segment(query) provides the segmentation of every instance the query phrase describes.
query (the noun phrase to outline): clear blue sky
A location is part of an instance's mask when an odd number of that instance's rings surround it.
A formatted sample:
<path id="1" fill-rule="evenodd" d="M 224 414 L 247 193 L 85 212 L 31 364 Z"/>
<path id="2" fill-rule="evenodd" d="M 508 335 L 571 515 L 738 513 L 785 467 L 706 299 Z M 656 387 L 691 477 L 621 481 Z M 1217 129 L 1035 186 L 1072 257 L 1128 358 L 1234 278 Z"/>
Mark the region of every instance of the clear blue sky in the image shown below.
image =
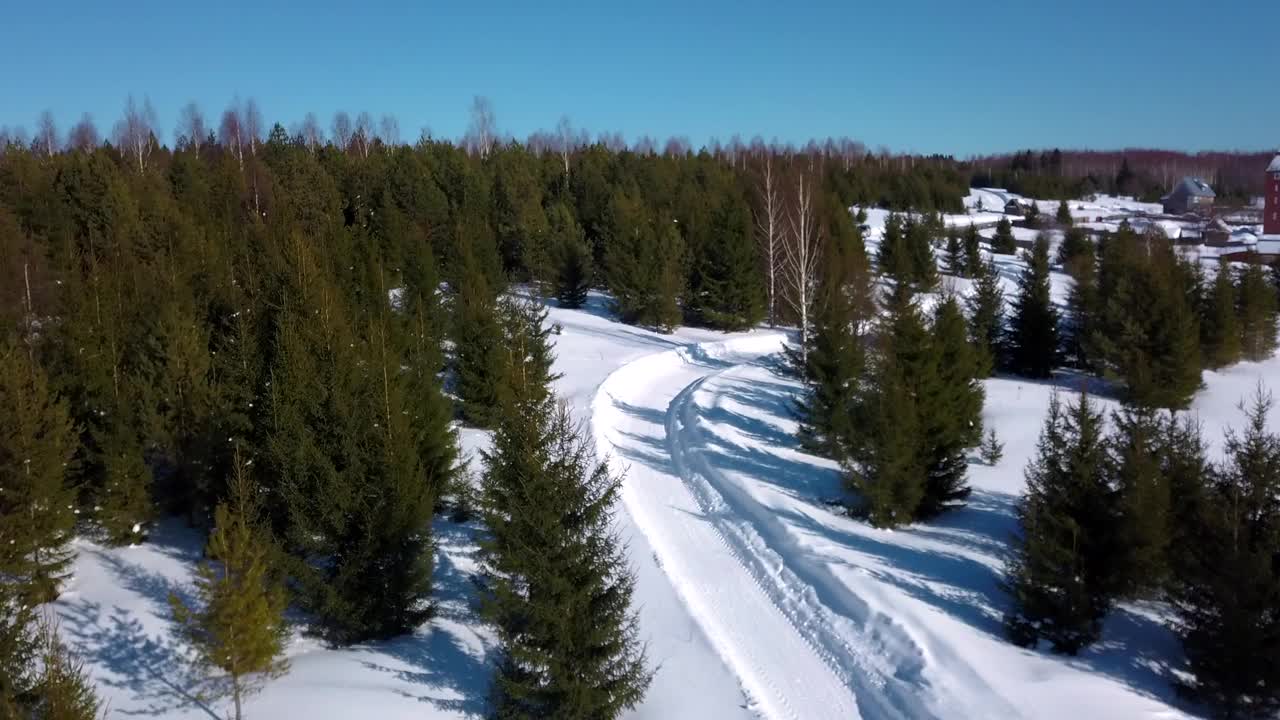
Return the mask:
<path id="1" fill-rule="evenodd" d="M 686 135 L 696 144 L 738 133 L 792 140 L 847 135 L 876 147 L 964 155 L 1029 147 L 1167 147 L 1179 149 L 1268 149 L 1280 145 L 1280 0 L 1067 0 L 981 1 L 653 0 L 619 3 L 572 1 L 389 2 L 373 0 L 284 4 L 235 0 L 195 3 L 149 0 L 127 2 L 18 0 L 0 13 L 0 125 L 33 127 L 41 110 L 52 109 L 62 131 L 87 110 L 105 134 L 130 93 L 151 98 L 168 143 L 180 105 L 195 99 L 212 119 L 236 96 L 257 98 L 268 122 L 292 123 L 314 110 L 326 128 L 335 109 L 395 114 L 406 139 L 428 125 L 438 136 L 457 137 L 464 130 L 472 95 L 490 97 L 501 129 L 522 138 L 568 114 L 576 127 L 621 131 L 628 137 Z"/>

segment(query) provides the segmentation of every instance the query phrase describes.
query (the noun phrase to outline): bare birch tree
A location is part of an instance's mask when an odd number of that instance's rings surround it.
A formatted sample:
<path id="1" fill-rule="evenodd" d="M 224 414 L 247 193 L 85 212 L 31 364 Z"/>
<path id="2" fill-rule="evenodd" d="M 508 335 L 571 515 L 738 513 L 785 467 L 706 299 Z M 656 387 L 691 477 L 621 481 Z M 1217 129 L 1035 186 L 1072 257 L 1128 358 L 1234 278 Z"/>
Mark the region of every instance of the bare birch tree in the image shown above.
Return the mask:
<path id="1" fill-rule="evenodd" d="M 316 115 L 312 112 L 308 112 L 304 118 L 298 132 L 299 137 L 310 152 L 314 154 L 323 143 L 323 135 Z"/>
<path id="2" fill-rule="evenodd" d="M 99 133 L 89 113 L 84 113 L 79 121 L 71 129 L 68 136 L 68 147 L 84 152 L 92 152 L 100 143 Z"/>
<path id="3" fill-rule="evenodd" d="M 256 157 L 256 150 L 265 134 L 264 123 L 261 112 L 255 99 L 249 98 L 241 108 L 241 122 L 244 138 L 251 156 Z"/>
<path id="4" fill-rule="evenodd" d="M 237 97 L 223 113 L 219 127 L 219 142 L 237 159 L 240 169 L 244 170 L 245 129 L 243 125 L 239 99 Z"/>
<path id="5" fill-rule="evenodd" d="M 59 148 L 58 134 L 55 120 L 51 110 L 44 110 L 38 119 L 34 145 L 36 152 L 52 158 Z"/>
<path id="6" fill-rule="evenodd" d="M 562 115 L 557 124 L 556 133 L 558 150 L 561 157 L 565 177 L 568 178 L 570 173 L 570 155 L 573 149 L 574 141 L 574 134 L 568 115 Z"/>
<path id="7" fill-rule="evenodd" d="M 398 121 L 393 115 L 385 114 L 380 118 L 379 127 L 378 138 L 385 149 L 389 150 L 400 144 L 400 129 Z"/>
<path id="8" fill-rule="evenodd" d="M 345 150 L 349 149 L 352 133 L 352 123 L 350 117 L 346 111 L 338 111 L 334 116 L 331 126 L 331 132 L 332 138 L 336 146 L 341 150 Z"/>
<path id="9" fill-rule="evenodd" d="M 466 140 L 468 146 L 482 158 L 487 157 L 493 145 L 496 141 L 496 121 L 492 104 L 487 97 L 475 96 L 472 103 L 470 123 L 468 128 Z"/>
<path id="10" fill-rule="evenodd" d="M 145 172 L 154 144 L 154 134 L 157 123 L 155 111 L 149 99 L 145 98 L 140 108 L 131 94 L 127 99 L 123 118 L 116 124 L 113 134 L 118 147 L 136 162 L 139 172 Z"/>
<path id="11" fill-rule="evenodd" d="M 781 265 L 783 240 L 783 212 L 778 180 L 775 170 L 775 157 L 773 153 L 764 154 L 763 169 L 759 181 L 760 203 L 756 216 L 757 228 L 766 266 L 767 297 L 768 309 L 767 315 L 769 327 L 775 327 L 777 320 L 776 304 L 777 300 L 777 275 Z"/>
<path id="12" fill-rule="evenodd" d="M 810 314 L 816 295 L 821 238 L 813 197 L 812 181 L 806 181 L 805 173 L 797 173 L 795 202 L 789 214 L 789 236 L 783 248 L 782 266 L 782 278 L 788 289 L 787 299 L 798 319 L 800 335 L 800 349 L 802 361 L 806 361 L 809 344 Z"/>
<path id="13" fill-rule="evenodd" d="M 203 113 L 195 102 L 189 102 L 180 111 L 177 125 L 175 129 L 175 144 L 180 148 L 191 149 L 198 159 L 200 150 L 209 133 Z"/>
<path id="14" fill-rule="evenodd" d="M 363 158 L 368 158 L 370 147 L 374 133 L 374 123 L 371 114 L 366 111 L 361 111 L 357 117 L 354 130 L 352 134 L 352 142 L 355 149 Z"/>

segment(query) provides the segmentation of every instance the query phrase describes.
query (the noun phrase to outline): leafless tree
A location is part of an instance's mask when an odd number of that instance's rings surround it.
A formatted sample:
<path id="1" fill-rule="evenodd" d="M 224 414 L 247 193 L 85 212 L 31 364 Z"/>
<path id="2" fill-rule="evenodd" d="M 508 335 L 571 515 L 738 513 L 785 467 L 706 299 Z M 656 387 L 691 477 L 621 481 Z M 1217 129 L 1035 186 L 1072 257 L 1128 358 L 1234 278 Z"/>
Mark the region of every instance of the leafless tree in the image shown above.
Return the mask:
<path id="1" fill-rule="evenodd" d="M 352 135 L 352 123 L 350 117 L 346 111 L 338 111 L 334 116 L 331 126 L 331 132 L 332 138 L 336 146 L 342 150 L 347 150 L 350 144 Z"/>
<path id="2" fill-rule="evenodd" d="M 783 229 L 783 211 L 778 174 L 775 167 L 776 161 L 773 153 L 766 153 L 763 158 L 763 166 L 759 179 L 760 202 L 756 216 L 756 224 L 766 266 L 768 320 L 770 327 L 776 326 L 777 275 L 782 263 Z"/>
<path id="3" fill-rule="evenodd" d="M 305 116 L 296 134 L 309 151 L 314 154 L 323 143 L 323 135 L 316 116 L 313 112 L 308 112 Z"/>
<path id="4" fill-rule="evenodd" d="M 636 142 L 633 148 L 634 152 L 639 155 L 654 155 L 657 151 L 656 141 L 650 135 L 642 135 Z"/>
<path id="5" fill-rule="evenodd" d="M 202 146 L 208 136 L 209 132 L 202 112 L 196 103 L 193 101 L 186 104 L 180 111 L 177 125 L 175 129 L 175 143 L 177 147 L 191 149 L 198 158 Z"/>
<path id="6" fill-rule="evenodd" d="M 36 133 L 33 143 L 33 151 L 51 158 L 59 148 L 58 134 L 55 120 L 51 110 L 46 110 L 38 117 Z"/>
<path id="7" fill-rule="evenodd" d="M 569 117 L 566 115 L 562 115 L 557 124 L 556 130 L 557 146 L 562 162 L 565 177 L 568 178 L 570 171 L 570 155 L 574 148 L 575 137 Z"/>
<path id="8" fill-rule="evenodd" d="M 243 129 L 243 133 L 251 155 L 256 157 L 256 150 L 265 135 L 265 128 L 261 112 L 255 99 L 249 98 L 244 104 L 241 110 L 242 114 L 241 124 Z"/>
<path id="9" fill-rule="evenodd" d="M 242 171 L 244 167 L 244 151 L 247 143 L 246 138 L 246 130 L 243 123 L 243 115 L 241 111 L 240 102 L 237 97 L 223 113 L 219 127 L 219 141 L 237 160 Z"/>
<path id="10" fill-rule="evenodd" d="M 68 133 L 68 148 L 85 152 L 92 152 L 100 143 L 99 133 L 89 113 L 86 112 Z"/>
<path id="11" fill-rule="evenodd" d="M 378 138 L 385 148 L 390 149 L 400 144 L 400 129 L 398 121 L 393 115 L 385 114 L 380 118 Z"/>
<path id="12" fill-rule="evenodd" d="M 468 147 L 483 158 L 487 157 L 497 138 L 496 121 L 492 104 L 487 97 L 475 96 L 472 104 L 470 122 L 465 140 Z"/>
<path id="13" fill-rule="evenodd" d="M 117 146 L 136 162 L 139 172 L 144 172 L 155 142 L 154 135 L 157 124 L 156 113 L 149 99 L 145 97 L 140 108 L 131 94 L 127 99 L 123 117 L 115 126 L 113 133 Z"/>
<path id="14" fill-rule="evenodd" d="M 668 157 L 677 157 L 686 155 L 690 150 L 690 144 L 688 138 L 681 136 L 673 136 L 668 139 L 664 147 L 663 154 Z"/>
<path id="15" fill-rule="evenodd" d="M 357 117 L 353 134 L 351 140 L 356 151 L 360 154 L 362 158 L 367 158 L 374 135 L 374 123 L 371 114 L 366 111 L 361 111 Z"/>
<path id="16" fill-rule="evenodd" d="M 782 278 L 788 289 L 787 299 L 797 317 L 800 334 L 800 349 L 802 361 L 806 361 L 810 328 L 809 321 L 811 311 L 816 295 L 820 257 L 821 237 L 814 204 L 812 181 L 807 181 L 804 172 L 796 174 L 796 196 L 789 215 L 789 236 L 783 247 L 782 260 Z"/>
<path id="17" fill-rule="evenodd" d="M 623 152 L 627 147 L 625 138 L 620 132 L 602 133 L 599 141 L 605 148 L 612 152 Z"/>

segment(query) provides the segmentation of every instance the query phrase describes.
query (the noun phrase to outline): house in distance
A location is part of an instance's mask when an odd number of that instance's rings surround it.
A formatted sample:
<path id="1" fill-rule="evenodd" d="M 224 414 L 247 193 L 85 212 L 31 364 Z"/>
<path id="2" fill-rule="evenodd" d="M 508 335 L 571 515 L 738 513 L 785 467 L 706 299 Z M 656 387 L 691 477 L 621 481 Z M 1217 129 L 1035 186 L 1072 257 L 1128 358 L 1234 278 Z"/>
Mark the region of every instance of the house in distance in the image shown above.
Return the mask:
<path id="1" fill-rule="evenodd" d="M 1280 239 L 1280 154 L 1277 154 L 1267 168 L 1264 187 L 1263 222 L 1263 236 L 1275 236 Z"/>
<path id="2" fill-rule="evenodd" d="M 1210 186 L 1200 178 L 1188 176 L 1179 181 L 1170 193 L 1162 198 L 1164 212 L 1169 215 L 1198 214 L 1209 214 L 1212 210 L 1217 195 Z"/>

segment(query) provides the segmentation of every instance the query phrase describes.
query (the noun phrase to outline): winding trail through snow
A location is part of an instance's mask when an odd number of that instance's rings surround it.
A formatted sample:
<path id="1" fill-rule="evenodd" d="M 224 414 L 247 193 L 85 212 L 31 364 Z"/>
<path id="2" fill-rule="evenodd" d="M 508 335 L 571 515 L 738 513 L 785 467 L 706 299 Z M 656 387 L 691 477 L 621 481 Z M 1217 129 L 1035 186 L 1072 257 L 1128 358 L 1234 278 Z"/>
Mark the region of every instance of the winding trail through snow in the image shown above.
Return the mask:
<path id="1" fill-rule="evenodd" d="M 727 480 L 705 459 L 695 397 L 708 381 L 735 367 L 778 352 L 783 338 L 779 335 L 762 335 L 716 343 L 692 345 L 647 356 L 623 366 L 602 383 L 593 402 L 592 420 L 597 446 L 627 469 L 621 497 L 629 515 L 644 536 L 676 591 L 748 694 L 754 709 L 767 718 L 789 719 L 832 718 L 940 718 L 935 695 L 923 677 L 924 657 L 909 635 L 884 615 L 872 611 L 833 577 L 821 561 L 808 558 L 773 517 Z"/>

